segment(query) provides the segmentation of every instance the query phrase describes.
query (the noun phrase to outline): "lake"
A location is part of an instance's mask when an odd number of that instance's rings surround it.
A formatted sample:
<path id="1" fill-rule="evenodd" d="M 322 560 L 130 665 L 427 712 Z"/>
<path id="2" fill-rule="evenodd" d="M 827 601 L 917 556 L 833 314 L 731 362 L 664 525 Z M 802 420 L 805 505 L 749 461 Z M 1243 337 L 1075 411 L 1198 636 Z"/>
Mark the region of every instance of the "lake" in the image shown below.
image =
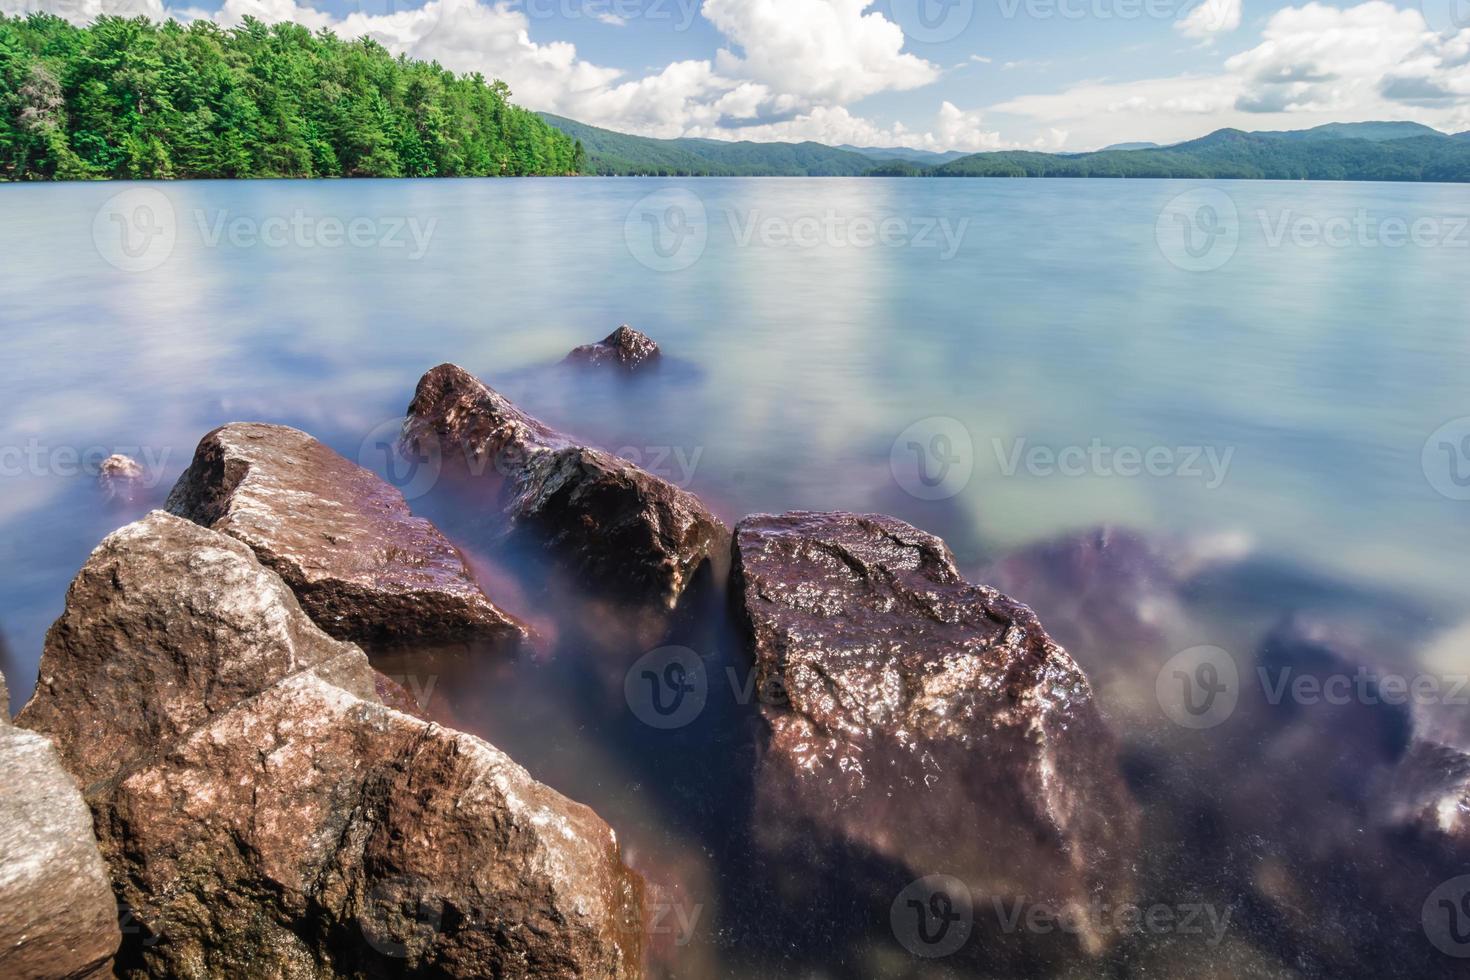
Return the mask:
<path id="1" fill-rule="evenodd" d="M 1413 641 L 1377 653 L 1401 671 L 1470 672 L 1470 580 L 1462 573 L 1470 532 L 1470 200 L 1461 188 L 1441 185 L 872 179 L 581 179 L 40 185 L 0 187 L 0 316 L 8 353 L 0 367 L 0 616 L 13 709 L 30 695 L 44 636 L 77 569 L 104 535 L 159 504 L 206 431 L 235 420 L 295 425 L 385 476 L 399 474 L 386 448 L 424 370 L 447 360 L 463 365 L 529 412 L 699 493 L 724 519 L 795 509 L 881 511 L 943 535 L 969 575 L 1035 544 L 1107 524 L 1174 545 L 1227 570 L 1191 581 L 1165 652 L 1213 644 L 1249 663 L 1264 634 L 1290 613 L 1321 610 L 1388 623 Z M 733 705 L 707 728 L 665 739 L 578 687 L 575 653 L 561 649 L 548 665 L 392 665 L 409 686 L 563 792 L 592 806 L 617 829 L 632 855 L 679 866 L 701 912 L 681 975 L 923 976 L 886 936 L 887 908 L 873 911 L 872 928 L 771 927 L 783 914 L 767 892 L 730 887 L 744 861 L 736 811 L 709 811 L 714 773 L 747 759 L 749 727 Z M 1273 922 L 1268 905 L 1235 890 L 1296 845 L 1255 839 L 1248 858 L 1198 858 L 1177 819 L 1203 781 L 1148 754 L 1251 770 L 1267 788 L 1297 772 L 1259 761 L 1255 731 L 1231 740 L 1181 732 L 1146 704 L 1154 669 L 1116 681 L 1095 675 L 1102 703 L 1135 760 L 1134 785 L 1151 813 L 1151 894 L 1174 900 L 1169 881 L 1239 911 L 1218 975 L 1310 975 L 1333 964 L 1331 942 L 1297 953 L 1314 929 Z M 557 361 L 626 321 L 658 340 L 669 363 L 636 382 L 564 372 Z M 1196 962 L 1178 936 L 1133 943 L 1109 965 L 1114 976 L 1168 975 Z M 93 464 L 113 451 L 142 461 L 152 496 L 128 505 L 103 501 Z M 666 785 L 698 768 L 698 793 Z M 1047 975 L 1086 975 L 1087 965 L 1060 962 Z"/>

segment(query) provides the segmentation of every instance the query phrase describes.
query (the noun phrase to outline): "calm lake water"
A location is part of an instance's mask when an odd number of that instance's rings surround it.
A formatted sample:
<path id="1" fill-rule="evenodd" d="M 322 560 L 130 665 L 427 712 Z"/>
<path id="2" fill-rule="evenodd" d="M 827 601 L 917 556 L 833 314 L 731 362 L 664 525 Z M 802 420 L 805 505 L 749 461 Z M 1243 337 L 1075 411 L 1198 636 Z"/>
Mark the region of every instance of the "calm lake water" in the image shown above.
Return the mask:
<path id="1" fill-rule="evenodd" d="M 206 430 L 234 420 L 267 420 L 302 427 L 349 457 L 387 474 L 386 445 L 424 370 L 446 360 L 462 364 L 532 413 L 699 492 L 723 518 L 794 509 L 882 510 L 944 535 L 969 573 L 1019 548 L 1107 523 L 1172 540 L 1207 540 L 1238 558 L 1233 575 L 1197 590 L 1176 648 L 1218 643 L 1247 657 L 1278 618 L 1305 606 L 1403 611 L 1422 642 L 1383 655 L 1470 672 L 1470 644 L 1457 641 L 1470 610 L 1470 196 L 1460 186 L 1117 181 L 568 179 L 527 181 L 178 183 L 0 187 L 0 323 L 6 345 L 0 372 L 0 623 L 14 709 L 30 695 L 45 630 L 61 610 L 67 584 L 100 538 L 160 502 Z M 395 667 L 458 723 L 489 737 L 540 778 L 600 811 L 639 859 L 676 865 L 704 914 L 679 975 L 935 976 L 883 943 L 888 909 L 875 910 L 872 932 L 816 929 L 818 953 L 779 929 L 764 950 L 749 943 L 780 910 L 725 887 L 742 869 L 738 832 L 712 829 L 707 796 L 670 789 L 668 759 L 697 752 L 697 768 L 718 771 L 749 750 L 739 717 L 655 750 L 623 706 L 568 692 L 576 661 L 563 650 L 552 666 Z M 555 362 L 625 321 L 659 340 L 670 363 L 635 384 L 564 373 Z M 1312 975 L 1318 967 L 1268 926 L 1250 926 L 1224 946 L 1225 975 Z M 104 503 L 87 463 L 115 450 L 139 458 L 156 489 L 150 501 Z M 1172 744 L 1124 686 L 1102 697 L 1126 744 Z M 1113 976 L 1181 976 L 1179 963 L 1146 944 L 1107 966 Z M 1233 903 L 1239 875 L 1185 868 L 1178 876 Z M 1191 860 L 1186 842 L 1163 830 L 1155 882 Z M 1089 975 L 1087 965 L 1060 964 L 1055 975 Z"/>

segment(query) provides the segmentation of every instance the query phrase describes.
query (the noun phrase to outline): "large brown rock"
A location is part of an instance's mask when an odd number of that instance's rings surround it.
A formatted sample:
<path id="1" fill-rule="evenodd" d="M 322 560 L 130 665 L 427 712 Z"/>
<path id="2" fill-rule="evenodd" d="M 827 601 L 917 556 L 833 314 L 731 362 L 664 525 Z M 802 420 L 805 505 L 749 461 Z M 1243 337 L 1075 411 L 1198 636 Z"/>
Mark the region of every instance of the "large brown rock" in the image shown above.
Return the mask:
<path id="1" fill-rule="evenodd" d="M 376 701 L 374 674 L 360 648 L 328 638 L 309 619 L 283 581 L 237 540 L 160 512 L 113 535 L 95 552 L 70 590 L 66 611 L 47 639 L 40 687 L 20 720 L 54 737 L 65 761 L 83 780 L 115 887 L 136 924 L 118 959 L 122 976 L 261 976 L 314 978 L 401 975 L 456 977 L 633 977 L 639 975 L 641 882 L 623 865 L 615 835 L 591 810 L 558 796 L 484 741 L 403 714 Z"/>
<path id="2" fill-rule="evenodd" d="M 761 703 L 770 738 L 757 783 L 757 823 L 777 846 L 798 846 L 808 835 L 843 841 L 905 868 L 915 876 L 945 873 L 963 880 L 982 902 L 1024 899 L 1060 915 L 1078 913 L 1096 896 L 1115 906 L 1133 895 L 1131 866 L 1138 843 L 1138 814 L 1116 766 L 1114 742 L 1098 716 L 1086 678 L 1065 652 L 1052 642 L 1029 609 L 995 591 L 963 581 L 944 542 L 890 517 L 795 513 L 747 518 L 735 529 L 732 592 L 756 662 L 760 689 L 784 692 Z M 1097 952 L 1110 938 L 1085 924 L 1077 935 L 1084 948 Z"/>
<path id="3" fill-rule="evenodd" d="M 571 351 L 566 360 L 571 363 L 586 365 L 614 367 L 630 373 L 657 364 L 661 357 L 661 351 L 655 341 L 625 323 L 599 343 L 581 346 Z"/>
<path id="4" fill-rule="evenodd" d="M 525 627 L 493 604 L 475 582 L 462 556 L 431 523 L 412 515 L 400 492 L 367 470 L 353 464 L 307 434 L 279 425 L 236 423 L 208 433 L 168 499 L 167 510 L 243 541 L 292 587 L 303 607 L 326 633 L 378 650 L 395 647 L 493 644 L 525 636 Z"/>
<path id="5" fill-rule="evenodd" d="M 729 532 L 695 496 L 605 451 L 581 446 L 523 412 L 460 367 L 441 364 L 422 378 L 405 420 L 404 449 L 418 458 L 437 458 L 463 476 L 482 478 L 517 532 L 528 533 L 577 579 L 612 594 L 673 607 L 702 567 L 724 552 Z"/>
<path id="6" fill-rule="evenodd" d="M 110 961 L 119 944 L 118 910 L 93 829 L 92 816 L 72 776 L 65 770 L 48 738 L 10 725 L 7 708 L 0 716 L 0 855 L 0 976 L 22 980 L 104 976 L 110 972 Z M 4 678 L 0 676 L 0 705 L 6 702 Z"/>

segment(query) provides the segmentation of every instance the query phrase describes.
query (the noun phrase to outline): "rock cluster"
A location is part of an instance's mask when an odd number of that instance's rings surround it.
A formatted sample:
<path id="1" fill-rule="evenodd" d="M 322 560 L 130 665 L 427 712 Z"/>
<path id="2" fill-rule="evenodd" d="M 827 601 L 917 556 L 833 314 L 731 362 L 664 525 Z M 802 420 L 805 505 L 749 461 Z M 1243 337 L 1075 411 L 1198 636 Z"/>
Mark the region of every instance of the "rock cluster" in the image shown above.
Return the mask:
<path id="1" fill-rule="evenodd" d="M 422 377 L 405 421 L 404 450 L 418 458 L 440 459 L 460 477 L 483 478 L 516 533 L 525 532 L 577 580 L 606 592 L 672 608 L 703 567 L 724 554 L 729 532 L 697 497 L 605 451 L 580 445 L 528 415 L 458 366 L 441 364 Z"/>
<path id="2" fill-rule="evenodd" d="M 200 442 L 191 465 L 169 495 L 167 510 L 245 542 L 265 565 L 283 577 L 307 612 L 327 634 L 377 650 L 399 647 L 495 645 L 525 637 L 526 627 L 496 606 L 476 584 L 462 556 L 431 523 L 412 515 L 401 493 L 371 472 L 353 464 L 304 432 L 278 425 L 236 423 L 211 432 Z"/>
<path id="3" fill-rule="evenodd" d="M 1032 901 L 1062 913 L 1084 907 L 1092 896 L 1105 895 L 1110 903 L 1126 902 L 1134 891 L 1130 866 L 1138 841 L 1138 814 L 1119 773 L 1113 740 L 1101 722 L 1083 672 L 1048 636 L 1030 610 L 992 589 L 965 582 L 942 541 L 890 517 L 827 513 L 748 517 L 734 530 L 732 598 L 753 653 L 762 689 L 784 692 L 761 705 L 770 734 L 757 784 L 759 818 L 776 846 L 800 845 L 809 835 L 840 839 L 908 869 L 915 877 L 940 872 L 956 876 L 979 895 Z M 1111 937 L 1083 928 L 1078 936 L 1084 947 L 1097 952 Z"/>
<path id="4" fill-rule="evenodd" d="M 391 710 L 376 699 L 377 680 L 361 650 L 318 630 L 282 579 L 239 540 L 157 511 L 110 536 L 90 558 L 69 591 L 65 612 L 47 637 L 37 692 L 17 721 L 54 739 L 64 763 L 83 783 L 115 889 L 136 923 L 118 958 L 122 976 L 278 976 L 322 978 L 394 975 L 558 977 L 638 977 L 641 882 L 623 865 L 614 833 L 587 808 L 561 798 L 484 741 Z"/>

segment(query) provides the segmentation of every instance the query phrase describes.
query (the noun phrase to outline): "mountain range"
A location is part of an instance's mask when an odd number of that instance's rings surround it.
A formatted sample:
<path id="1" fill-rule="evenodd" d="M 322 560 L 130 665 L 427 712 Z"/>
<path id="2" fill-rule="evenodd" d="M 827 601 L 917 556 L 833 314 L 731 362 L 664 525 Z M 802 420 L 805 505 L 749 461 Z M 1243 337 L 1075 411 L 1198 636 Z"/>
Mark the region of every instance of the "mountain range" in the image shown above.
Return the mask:
<path id="1" fill-rule="evenodd" d="M 711 176 L 868 176 L 1255 179 L 1364 180 L 1470 182 L 1470 132 L 1450 135 L 1414 122 L 1335 123 L 1300 131 L 1258 132 L 1224 129 L 1195 140 L 1167 146 L 1145 143 L 1121 143 L 1095 152 L 1063 154 L 1026 151 L 1000 151 L 972 154 L 815 143 L 739 142 L 692 138 L 654 139 L 619 133 L 543 113 L 546 122 L 581 142 L 586 152 L 586 171 L 602 175 Z"/>

